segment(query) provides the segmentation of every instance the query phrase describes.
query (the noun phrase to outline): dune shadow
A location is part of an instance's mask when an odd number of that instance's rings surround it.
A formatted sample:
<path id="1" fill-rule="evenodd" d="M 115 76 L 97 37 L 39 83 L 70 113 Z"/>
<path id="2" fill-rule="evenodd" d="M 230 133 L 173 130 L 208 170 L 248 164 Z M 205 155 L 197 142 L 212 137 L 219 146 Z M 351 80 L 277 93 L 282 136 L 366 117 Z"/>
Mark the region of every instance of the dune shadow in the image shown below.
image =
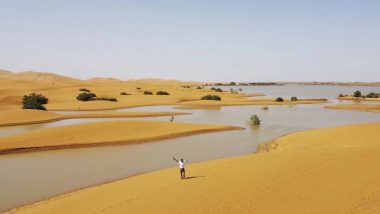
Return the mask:
<path id="1" fill-rule="evenodd" d="M 206 176 L 190 176 L 185 178 L 186 179 L 191 179 L 202 178 Z"/>

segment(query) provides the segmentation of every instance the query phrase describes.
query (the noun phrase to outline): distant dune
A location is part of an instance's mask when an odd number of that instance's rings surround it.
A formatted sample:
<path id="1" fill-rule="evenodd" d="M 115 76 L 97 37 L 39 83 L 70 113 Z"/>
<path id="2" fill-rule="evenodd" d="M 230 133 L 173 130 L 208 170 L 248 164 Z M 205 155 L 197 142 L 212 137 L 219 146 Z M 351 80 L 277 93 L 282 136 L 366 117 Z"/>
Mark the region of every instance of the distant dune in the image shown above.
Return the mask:
<path id="1" fill-rule="evenodd" d="M 10 79 L 25 80 L 31 80 L 52 81 L 80 81 L 77 79 L 52 73 L 42 72 L 31 71 L 19 72 L 13 72 L 4 70 L 0 70 L 0 78 Z"/>
<path id="2" fill-rule="evenodd" d="M 109 78 L 95 77 L 96 78 L 91 78 L 86 80 L 86 81 L 97 82 L 123 82 L 122 80 L 115 78 Z"/>
<path id="3" fill-rule="evenodd" d="M 45 106 L 49 110 L 98 110 L 115 109 L 156 105 L 174 105 L 189 106 L 199 108 L 204 108 L 221 106 L 244 105 L 278 105 L 315 104 L 327 102 L 324 100 L 306 100 L 300 99 L 294 102 L 287 100 L 283 102 L 275 102 L 274 99 L 248 99 L 253 94 L 233 93 L 229 91 L 217 92 L 213 91 L 209 88 L 197 88 L 189 86 L 203 85 L 202 83 L 192 82 L 184 82 L 176 80 L 149 79 L 131 80 L 124 81 L 113 78 L 93 78 L 86 80 L 81 80 L 50 73 L 30 72 L 32 71 L 15 73 L 3 70 L 0 74 L 1 83 L 0 88 L 0 109 L 4 110 L 19 109 L 22 107 L 22 100 L 23 96 L 34 92 L 42 94 L 49 98 L 49 103 Z M 102 101 L 90 102 L 86 102 L 78 101 L 76 97 L 80 93 L 79 89 L 87 89 L 94 93 L 101 98 L 116 98 L 117 102 Z M 205 101 L 200 99 L 207 95 L 217 95 L 221 97 L 221 101 Z M 160 91 L 164 91 L 170 94 L 166 96 L 157 96 L 156 93 Z M 145 96 L 144 91 L 152 92 L 153 96 Z M 123 96 L 122 92 L 128 94 Z"/>
<path id="4" fill-rule="evenodd" d="M 12 74 L 12 72 L 7 70 L 1 69 L 0 70 L 0 76 L 2 75 L 6 75 L 9 74 L 7 75 Z"/>

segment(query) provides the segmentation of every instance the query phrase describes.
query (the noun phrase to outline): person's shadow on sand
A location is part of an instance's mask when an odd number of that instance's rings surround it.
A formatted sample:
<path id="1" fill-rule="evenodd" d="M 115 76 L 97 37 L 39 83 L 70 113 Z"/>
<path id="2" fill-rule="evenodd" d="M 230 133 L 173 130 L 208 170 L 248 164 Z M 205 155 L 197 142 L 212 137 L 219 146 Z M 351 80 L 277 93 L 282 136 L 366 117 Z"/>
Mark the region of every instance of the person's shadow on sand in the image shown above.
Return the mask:
<path id="1" fill-rule="evenodd" d="M 191 176 L 189 177 L 184 178 L 187 179 L 191 179 L 202 178 L 206 176 Z"/>

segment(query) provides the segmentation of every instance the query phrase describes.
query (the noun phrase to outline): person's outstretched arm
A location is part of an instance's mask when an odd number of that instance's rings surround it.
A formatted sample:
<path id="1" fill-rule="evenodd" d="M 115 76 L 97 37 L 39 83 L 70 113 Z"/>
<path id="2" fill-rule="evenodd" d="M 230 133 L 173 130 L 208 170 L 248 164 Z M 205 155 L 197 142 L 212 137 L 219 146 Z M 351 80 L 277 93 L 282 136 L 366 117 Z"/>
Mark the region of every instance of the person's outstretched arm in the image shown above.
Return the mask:
<path id="1" fill-rule="evenodd" d="M 179 162 L 174 156 L 173 159 L 174 160 L 177 162 Z"/>
<path id="2" fill-rule="evenodd" d="M 184 162 L 189 162 L 191 160 L 189 159 Z"/>

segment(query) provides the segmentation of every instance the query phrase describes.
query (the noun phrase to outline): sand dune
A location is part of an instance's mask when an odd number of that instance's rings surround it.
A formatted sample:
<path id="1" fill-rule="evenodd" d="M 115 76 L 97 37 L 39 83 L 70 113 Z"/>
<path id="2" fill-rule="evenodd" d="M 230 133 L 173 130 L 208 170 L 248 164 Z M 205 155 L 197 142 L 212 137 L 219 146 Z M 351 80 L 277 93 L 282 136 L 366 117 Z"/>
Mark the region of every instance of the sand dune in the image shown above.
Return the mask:
<path id="1" fill-rule="evenodd" d="M 43 72 L 28 71 L 22 72 L 13 72 L 2 70 L 0 70 L 0 78 L 14 79 L 23 80 L 43 81 L 80 81 L 77 79 L 65 76 L 59 75 L 53 73 Z"/>
<path id="2" fill-rule="evenodd" d="M 110 82 L 114 82 L 119 83 L 123 82 L 122 80 L 115 78 L 105 78 L 97 77 L 95 78 L 91 78 L 86 80 L 86 81 L 95 82 L 101 83 Z"/>
<path id="3" fill-rule="evenodd" d="M 149 142 L 201 133 L 234 130 L 242 129 L 237 127 L 221 125 L 210 125 L 168 122 L 142 121 L 111 121 L 107 122 L 98 122 L 50 128 L 9 137 L 0 138 L 0 154 L 44 150 L 55 149 L 72 148 L 121 144 Z"/>
<path id="4" fill-rule="evenodd" d="M 0 75 L 1 82 L 0 89 L 0 109 L 5 110 L 20 109 L 22 104 L 22 97 L 33 92 L 40 93 L 49 98 L 49 102 L 46 106 L 48 110 L 96 110 L 115 109 L 133 107 L 157 105 L 177 105 L 201 108 L 212 106 L 253 105 L 285 105 L 308 104 L 315 104 L 327 102 L 319 99 L 313 100 L 301 100 L 294 102 L 287 100 L 284 102 L 276 102 L 272 99 L 249 99 L 251 97 L 264 95 L 260 93 L 246 94 L 233 94 L 229 92 L 214 92 L 207 88 L 199 89 L 182 87 L 194 85 L 196 82 L 184 82 L 172 80 L 162 80 L 152 79 L 123 81 L 111 78 L 95 78 L 85 81 L 80 80 L 49 73 L 27 72 L 16 73 L 2 72 Z M 81 102 L 76 99 L 79 93 L 81 88 L 89 89 L 99 97 L 113 97 L 118 99 L 118 102 L 101 101 L 91 102 Z M 221 102 L 204 101 L 200 100 L 204 95 L 213 94 L 223 97 Z M 166 91 L 170 93 L 168 96 L 144 95 L 144 91 L 150 91 L 154 93 L 158 91 Z M 122 91 L 132 95 L 120 95 Z"/>
<path id="5" fill-rule="evenodd" d="M 374 123 L 313 130 L 301 132 L 282 137 L 271 143 L 276 145 L 271 152 L 250 155 L 189 165 L 186 172 L 190 179 L 180 181 L 177 168 L 150 173 L 64 195 L 21 208 L 9 213 L 219 213 L 352 213 L 380 213 L 380 147 L 377 136 L 380 128 L 380 123 Z"/>

